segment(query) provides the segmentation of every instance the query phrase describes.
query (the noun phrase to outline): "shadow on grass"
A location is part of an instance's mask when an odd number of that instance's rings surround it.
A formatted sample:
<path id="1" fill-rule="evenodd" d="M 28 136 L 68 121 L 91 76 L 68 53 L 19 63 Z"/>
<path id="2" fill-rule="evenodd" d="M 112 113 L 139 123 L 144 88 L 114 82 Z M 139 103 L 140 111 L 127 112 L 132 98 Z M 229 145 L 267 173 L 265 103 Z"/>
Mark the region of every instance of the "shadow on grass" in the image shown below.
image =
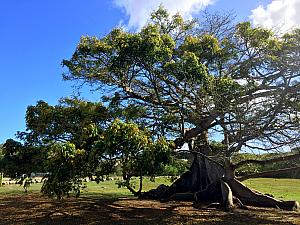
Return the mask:
<path id="1" fill-rule="evenodd" d="M 1 219 L 0 224 L 83 224 L 141 224 L 145 225 L 152 224 L 217 224 L 215 225 L 228 224 L 236 225 L 245 224 L 278 224 L 287 225 L 300 223 L 299 213 L 282 211 L 274 209 L 268 209 L 252 208 L 248 211 L 242 210 L 236 210 L 232 213 L 229 213 L 213 209 L 209 210 L 200 210 L 193 208 L 191 203 L 187 202 L 173 202 L 161 203 L 157 201 L 139 200 L 132 198 L 123 198 L 112 193 L 107 195 L 87 195 L 77 199 L 71 198 L 61 201 L 48 199 L 36 194 L 26 195 L 28 196 L 1 197 L 0 208 L 1 206 L 0 217 Z"/>

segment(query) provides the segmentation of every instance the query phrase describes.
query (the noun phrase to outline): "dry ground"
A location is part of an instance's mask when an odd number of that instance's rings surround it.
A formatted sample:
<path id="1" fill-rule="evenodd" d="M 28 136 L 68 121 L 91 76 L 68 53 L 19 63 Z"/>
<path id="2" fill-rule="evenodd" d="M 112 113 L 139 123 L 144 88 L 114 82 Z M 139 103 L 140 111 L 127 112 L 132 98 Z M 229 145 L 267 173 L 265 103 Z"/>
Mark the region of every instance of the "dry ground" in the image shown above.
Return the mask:
<path id="1" fill-rule="evenodd" d="M 30 194 L 21 196 L 0 196 L 0 224 L 14 224 L 18 225 L 25 224 L 56 224 L 72 225 L 79 224 L 126 224 L 130 225 L 137 224 L 149 225 L 154 224 L 208 224 L 241 225 L 245 224 L 249 225 L 254 224 L 280 224 L 284 225 L 293 224 L 300 224 L 300 212 L 291 212 L 274 209 L 252 208 L 249 210 L 236 210 L 230 213 L 214 209 L 205 210 L 201 210 L 193 208 L 192 203 L 184 202 L 173 202 L 161 203 L 157 201 L 130 199 L 131 198 L 108 199 L 101 199 L 94 197 L 81 197 L 78 199 L 71 198 L 61 202 L 42 197 L 37 194 Z"/>

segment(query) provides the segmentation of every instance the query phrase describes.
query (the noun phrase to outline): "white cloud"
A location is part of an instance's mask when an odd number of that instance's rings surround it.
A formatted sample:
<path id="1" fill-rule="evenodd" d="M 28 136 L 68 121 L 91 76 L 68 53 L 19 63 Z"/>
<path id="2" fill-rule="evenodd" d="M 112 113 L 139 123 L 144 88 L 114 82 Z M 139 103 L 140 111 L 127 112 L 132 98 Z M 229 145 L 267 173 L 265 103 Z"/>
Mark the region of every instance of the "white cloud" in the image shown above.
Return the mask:
<path id="1" fill-rule="evenodd" d="M 261 5 L 254 9 L 250 18 L 255 26 L 261 26 L 279 31 L 280 33 L 287 32 L 296 27 L 300 27 L 300 0 L 274 0 L 265 7 Z"/>
<path id="2" fill-rule="evenodd" d="M 129 17 L 128 26 L 130 28 L 140 28 L 145 25 L 152 11 L 157 9 L 161 3 L 167 10 L 170 14 L 174 14 L 178 12 L 186 18 L 191 17 L 193 13 L 196 13 L 207 6 L 213 3 L 214 0 L 113 0 L 117 6 L 122 8 Z"/>

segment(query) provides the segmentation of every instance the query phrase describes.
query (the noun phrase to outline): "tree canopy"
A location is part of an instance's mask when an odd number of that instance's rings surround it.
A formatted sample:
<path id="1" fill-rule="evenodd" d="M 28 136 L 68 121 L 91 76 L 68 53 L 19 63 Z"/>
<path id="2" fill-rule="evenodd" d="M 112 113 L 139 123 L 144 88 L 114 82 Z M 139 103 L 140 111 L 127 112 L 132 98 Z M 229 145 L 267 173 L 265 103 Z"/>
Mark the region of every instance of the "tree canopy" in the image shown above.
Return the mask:
<path id="1" fill-rule="evenodd" d="M 120 166 L 123 180 L 119 185 L 128 187 L 134 194 L 142 192 L 141 186 L 137 192 L 132 186 L 130 179 L 134 176 L 139 176 L 142 184 L 142 178 L 144 175 L 151 176 L 155 176 L 163 170 L 165 165 L 172 161 L 171 147 L 172 143 L 168 142 L 164 137 L 153 139 L 151 133 L 147 128 L 139 126 L 132 122 L 126 121 L 129 116 L 133 121 L 135 117 L 130 117 L 130 110 L 125 109 L 117 110 L 116 107 L 106 107 L 101 103 L 94 103 L 77 99 L 62 99 L 59 105 L 52 106 L 43 101 L 39 101 L 36 105 L 27 107 L 26 118 L 26 124 L 27 128 L 25 132 L 19 132 L 18 136 L 22 139 L 25 144 L 24 146 L 19 142 L 12 140 L 8 140 L 4 146 L 6 151 L 10 151 L 9 157 L 15 157 L 10 161 L 19 166 L 25 164 L 24 157 L 18 160 L 20 152 L 29 153 L 28 149 L 41 149 L 39 156 L 44 156 L 40 160 L 44 170 L 48 172 L 48 176 L 43 185 L 42 192 L 50 196 L 56 196 L 61 199 L 70 192 L 74 192 L 78 195 L 83 186 L 82 181 L 85 177 L 96 177 L 96 181 L 102 181 L 107 176 L 115 172 Z M 29 174 L 39 168 L 31 164 L 24 173 Z M 118 115 L 121 119 L 117 119 Z"/>
<path id="2" fill-rule="evenodd" d="M 38 101 L 35 106 L 28 106 L 26 114 L 26 132 L 18 132 L 18 137 L 28 143 L 39 144 L 47 144 L 55 142 L 64 142 L 68 141 L 80 146 L 80 145 L 84 144 L 85 133 L 89 126 L 94 125 L 102 129 L 111 118 L 108 109 L 101 103 L 94 103 L 77 99 L 64 98 L 66 99 L 61 99 L 60 104 L 52 106 L 43 101 Z"/>
<path id="3" fill-rule="evenodd" d="M 260 27 L 252 28 L 249 22 L 241 23 L 229 29 L 229 22 L 221 24 L 219 31 L 193 21 L 184 21 L 180 15 L 171 16 L 161 8 L 152 14 L 152 21 L 138 32 L 132 33 L 117 28 L 103 38 L 83 36 L 70 60 L 64 60 L 62 64 L 70 70 L 63 77 L 68 80 L 80 80 L 97 86 L 107 92 L 102 92 L 106 99 L 117 101 L 120 106 L 126 106 L 130 104 L 144 109 L 140 116 L 145 119 L 148 126 L 153 128 L 158 135 L 176 137 L 177 144 L 199 137 L 201 133 L 215 131 L 224 137 L 224 150 L 227 156 L 239 151 L 244 147 L 265 150 L 273 150 L 282 147 L 298 145 L 299 139 L 299 49 L 300 31 L 296 30 L 279 38 L 269 30 Z"/>

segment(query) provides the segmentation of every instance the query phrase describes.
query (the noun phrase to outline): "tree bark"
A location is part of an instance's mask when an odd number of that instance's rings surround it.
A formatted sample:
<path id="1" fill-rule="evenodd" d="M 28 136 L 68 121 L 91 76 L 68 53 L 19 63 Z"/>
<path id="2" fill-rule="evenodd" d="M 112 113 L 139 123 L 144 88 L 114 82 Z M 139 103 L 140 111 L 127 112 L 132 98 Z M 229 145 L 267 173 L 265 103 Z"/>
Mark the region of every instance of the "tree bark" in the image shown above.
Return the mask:
<path id="1" fill-rule="evenodd" d="M 194 193 L 198 191 L 202 191 L 208 187 L 208 185 L 220 180 L 224 173 L 224 169 L 218 164 L 212 165 L 210 161 L 204 157 L 198 154 L 194 154 L 194 159 L 189 171 L 185 172 L 179 179 L 175 181 L 165 193 L 164 198 L 170 198 L 173 194 L 178 193 L 183 193 L 190 192 Z"/>

